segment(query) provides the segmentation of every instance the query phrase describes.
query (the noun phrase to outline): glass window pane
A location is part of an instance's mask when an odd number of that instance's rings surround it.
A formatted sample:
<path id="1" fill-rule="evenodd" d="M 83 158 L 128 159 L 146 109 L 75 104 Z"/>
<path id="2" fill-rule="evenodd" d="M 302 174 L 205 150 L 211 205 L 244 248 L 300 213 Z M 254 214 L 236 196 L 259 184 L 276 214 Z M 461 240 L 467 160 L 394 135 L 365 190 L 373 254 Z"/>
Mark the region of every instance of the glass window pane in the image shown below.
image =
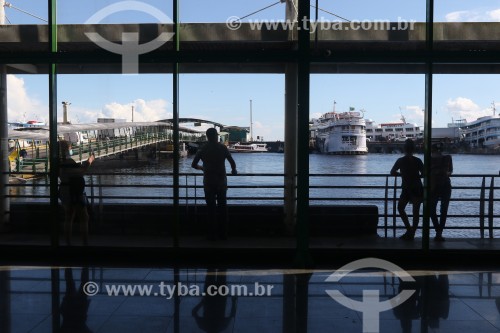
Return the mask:
<path id="1" fill-rule="evenodd" d="M 180 5 L 180 17 L 182 23 L 199 23 L 203 22 L 220 23 L 226 23 L 230 18 L 239 19 L 243 22 L 252 22 L 255 20 L 284 20 L 286 11 L 286 4 L 264 0 L 249 1 L 238 0 L 234 1 L 230 0 L 223 0 L 212 3 L 201 0 L 183 0 Z"/>
<path id="2" fill-rule="evenodd" d="M 276 230 L 283 227 L 282 213 L 271 212 L 274 206 L 278 212 L 283 205 L 283 187 L 284 157 L 279 148 L 283 149 L 284 129 L 284 92 L 283 75 L 273 74 L 235 74 L 182 74 L 180 80 L 180 117 L 187 120 L 186 126 L 191 126 L 204 134 L 206 130 L 215 126 L 220 136 L 218 141 L 227 146 L 237 166 L 238 176 L 228 176 L 227 200 L 229 219 L 229 236 L 258 237 L 258 230 Z M 186 180 L 191 186 L 196 185 L 196 191 L 190 192 L 190 196 L 198 199 L 188 205 L 198 205 L 201 213 L 207 208 L 204 200 L 203 175 L 200 171 L 190 168 L 195 155 L 191 155 L 180 163 L 186 165 L 191 173 Z M 198 224 L 203 232 L 210 232 L 210 225 L 205 214 L 197 214 Z M 254 215 L 258 206 L 260 210 L 265 209 L 275 215 L 264 214 L 267 218 L 258 218 Z M 230 163 L 225 162 L 226 172 L 231 173 Z M 204 135 L 201 140 L 207 141 Z M 203 159 L 198 164 L 203 165 Z"/>
<path id="3" fill-rule="evenodd" d="M 439 0 L 435 2 L 435 22 L 498 22 L 500 12 L 498 8 L 498 3 L 494 1 L 474 1 L 476 2 L 462 1 Z"/>
<path id="4" fill-rule="evenodd" d="M 13 1 L 5 2 L 4 6 L 0 6 L 0 24 L 2 27 L 0 30 L 0 47 L 4 56 L 13 55 L 14 59 L 19 58 L 19 54 L 26 52 L 41 51 L 47 51 L 49 46 L 48 43 L 48 5 L 46 0 L 36 1 L 37 2 L 30 1 L 29 3 Z"/>
<path id="5" fill-rule="evenodd" d="M 38 245 L 49 245 L 49 236 L 51 229 L 49 214 L 49 196 L 47 190 L 50 183 L 48 176 L 48 163 L 49 139 L 47 130 L 49 117 L 48 104 L 48 76 L 44 75 L 8 74 L 7 79 L 8 163 L 9 173 L 6 203 L 10 212 L 9 216 L 10 230 L 14 238 L 8 233 L 8 237 L 0 239 L 0 243 L 12 244 L 23 243 L 28 239 L 30 243 Z"/>
<path id="6" fill-rule="evenodd" d="M 112 0 L 91 0 L 83 2 L 77 2 L 69 0 L 57 0 L 58 24 L 119 24 L 142 23 L 170 23 L 172 19 L 172 0 L 162 0 L 128 1 L 123 1 L 119 2 Z"/>
<path id="7" fill-rule="evenodd" d="M 10 25 L 46 25 L 48 22 L 48 0 L 41 0 L 39 1 L 32 1 L 28 2 L 18 1 L 5 1 L 4 9 L 4 14 L 5 24 Z M 2 9 L 0 9 L 1 14 Z"/>
<path id="8" fill-rule="evenodd" d="M 424 23 L 426 19 L 426 1 L 403 2 L 394 0 L 373 1 L 363 0 L 334 2 L 323 0 L 316 1 L 311 1 L 311 18 L 314 38 L 321 40 L 344 41 L 352 40 L 387 41 L 413 41 L 426 36 L 418 33 L 425 30 Z"/>
<path id="9" fill-rule="evenodd" d="M 446 222 L 447 229 L 444 236 L 455 237 L 480 238 L 479 224 L 481 212 L 479 200 L 484 175 L 498 175 L 498 155 L 494 155 L 500 148 L 500 118 L 497 110 L 499 103 L 494 99 L 497 94 L 495 86 L 499 84 L 500 76 L 491 74 L 445 75 L 434 75 L 433 108 L 433 129 L 432 134 L 433 142 L 441 144 L 443 154 L 451 154 L 453 159 L 453 173 L 451 179 L 452 191 L 448 218 Z M 492 178 L 486 176 L 485 183 L 487 194 Z M 498 215 L 499 211 L 497 205 L 492 205 L 492 213 Z M 484 213 L 488 214 L 490 208 L 486 208 Z"/>
<path id="10" fill-rule="evenodd" d="M 316 236 L 331 237 L 343 235 L 377 235 L 385 237 L 399 236 L 405 232 L 405 228 L 396 210 L 397 200 L 400 194 L 401 179 L 396 179 L 398 188 L 394 189 L 394 177 L 389 177 L 390 171 L 397 159 L 403 155 L 404 141 L 411 137 L 417 148 L 415 155 L 423 161 L 422 139 L 423 132 L 414 128 L 423 129 L 424 119 L 424 76 L 403 74 L 313 74 L 311 78 L 311 103 L 310 116 L 312 120 L 311 135 L 311 149 L 316 153 L 310 155 L 310 201 L 312 214 L 310 219 L 312 233 Z M 407 213 L 411 215 L 410 205 Z M 333 216 L 340 216 L 336 220 Z"/>
<path id="11" fill-rule="evenodd" d="M 62 99 L 58 109 L 58 139 L 71 142 L 72 160 L 86 162 L 92 153 L 96 158 L 86 173 L 85 178 L 91 229 L 90 245 L 99 245 L 104 234 L 107 240 L 117 240 L 113 245 L 120 246 L 129 246 L 118 241 L 125 234 L 129 240 L 139 236 L 141 230 L 150 230 L 149 236 L 156 246 L 167 246 L 171 236 L 167 237 L 168 224 L 172 219 L 162 215 L 154 208 L 172 204 L 172 125 L 163 121 L 172 118 L 172 76 L 168 74 L 113 75 L 109 74 L 66 75 L 62 74 L 58 76 L 58 95 Z M 79 239 L 75 230 L 75 243 L 79 245 Z M 136 242 L 137 246 L 146 246 L 146 243 Z"/>

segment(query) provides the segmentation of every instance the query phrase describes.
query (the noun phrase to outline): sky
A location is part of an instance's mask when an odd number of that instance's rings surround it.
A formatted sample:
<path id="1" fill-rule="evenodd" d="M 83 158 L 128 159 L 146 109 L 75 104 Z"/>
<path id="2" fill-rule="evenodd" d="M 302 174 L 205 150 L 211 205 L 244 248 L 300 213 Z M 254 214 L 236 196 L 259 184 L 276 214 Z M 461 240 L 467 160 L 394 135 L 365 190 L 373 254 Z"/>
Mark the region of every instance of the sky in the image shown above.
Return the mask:
<path id="1" fill-rule="evenodd" d="M 284 140 L 284 74 L 180 74 L 180 117 L 198 118 L 236 126 L 250 126 L 250 109 L 252 114 L 253 137 L 261 137 L 265 140 Z M 134 121 L 153 121 L 172 117 L 172 76 L 167 74 L 114 75 L 58 75 L 58 116 L 62 120 L 62 101 L 70 101 L 69 118 L 72 123 L 94 123 L 99 117 L 120 118 L 132 121 L 132 105 L 134 109 Z M 424 75 L 391 74 L 312 74 L 311 78 L 310 111 L 311 118 L 333 110 L 334 101 L 336 111 L 348 111 L 350 107 L 364 111 L 366 117 L 378 123 L 398 121 L 403 115 L 407 121 L 422 125 L 424 116 Z M 481 116 L 492 114 L 492 104 L 500 106 L 500 75 L 434 75 L 433 127 L 444 127 L 453 120 L 460 119 L 474 120 Z M 331 12 L 350 20 L 412 20 L 422 22 L 425 18 L 425 0 L 352 0 L 346 1 L 319 0 L 320 19 L 334 21 L 339 19 L 325 12 Z M 244 17 L 269 5 L 274 5 L 242 20 L 277 20 L 285 18 L 285 5 L 273 0 L 218 0 L 214 2 L 203 0 L 180 0 L 180 21 L 185 22 L 225 22 L 231 16 Z M 8 75 L 8 120 L 12 122 L 32 120 L 48 121 L 48 75 Z M 500 0 L 435 0 L 435 22 L 500 22 Z M 58 24 L 82 24 L 102 8 L 121 1 L 111 0 L 60 0 L 58 4 Z M 134 11 L 121 11 L 104 18 L 101 23 L 157 23 L 158 19 L 148 14 Z M 10 0 L 11 5 L 43 18 L 47 18 L 47 2 L 42 0 Z M 12 8 L 6 8 L 6 15 L 10 24 L 44 24 L 43 21 Z M 150 0 L 141 2 L 155 7 L 172 18 L 172 0 Z"/>

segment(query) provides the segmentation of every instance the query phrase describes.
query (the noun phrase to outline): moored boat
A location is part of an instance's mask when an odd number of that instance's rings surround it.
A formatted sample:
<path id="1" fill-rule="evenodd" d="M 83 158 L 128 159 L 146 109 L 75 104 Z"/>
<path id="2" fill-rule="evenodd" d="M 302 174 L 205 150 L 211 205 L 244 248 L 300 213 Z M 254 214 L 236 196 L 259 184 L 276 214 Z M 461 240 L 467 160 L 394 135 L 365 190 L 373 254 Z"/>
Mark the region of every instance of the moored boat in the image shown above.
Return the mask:
<path id="1" fill-rule="evenodd" d="M 495 115 L 489 116 L 481 117 L 474 121 L 470 122 L 466 122 L 462 124 L 461 129 L 464 140 L 470 147 L 475 148 L 500 149 L 500 116 Z"/>
<path id="2" fill-rule="evenodd" d="M 267 144 L 263 143 L 240 144 L 239 142 L 237 143 L 229 146 L 228 149 L 231 153 L 253 153 L 268 152 Z"/>
<path id="3" fill-rule="evenodd" d="M 366 133 L 365 120 L 362 112 L 356 112 L 352 107 L 350 111 L 338 113 L 334 111 L 326 113 L 317 119 L 313 119 L 311 129 L 314 133 L 316 143 L 316 147 L 321 153 L 350 155 L 351 154 L 366 154 L 368 151 L 366 143 Z"/>
<path id="4" fill-rule="evenodd" d="M 415 140 L 423 138 L 423 127 L 420 126 L 414 123 L 408 123 L 403 115 L 401 118 L 401 122 L 391 122 L 387 123 L 377 124 L 371 119 L 366 119 L 366 132 L 367 138 L 370 142 L 377 141 L 389 141 L 404 142 L 408 138 Z"/>

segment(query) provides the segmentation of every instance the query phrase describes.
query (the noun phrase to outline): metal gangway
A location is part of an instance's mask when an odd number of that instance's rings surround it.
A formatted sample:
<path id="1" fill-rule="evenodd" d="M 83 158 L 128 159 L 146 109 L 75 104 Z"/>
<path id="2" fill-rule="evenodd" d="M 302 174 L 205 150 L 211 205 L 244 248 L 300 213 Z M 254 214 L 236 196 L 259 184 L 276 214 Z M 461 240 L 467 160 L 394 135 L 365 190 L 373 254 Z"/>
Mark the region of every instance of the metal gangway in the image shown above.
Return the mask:
<path id="1" fill-rule="evenodd" d="M 120 154 L 150 146 L 152 150 L 156 153 L 158 149 L 158 144 L 165 143 L 166 151 L 173 150 L 173 125 L 168 122 L 124 122 L 118 123 L 67 124 L 58 125 L 57 134 L 59 140 L 66 140 L 72 143 L 73 159 L 79 163 L 86 161 L 92 153 L 97 159 Z M 51 145 L 49 139 L 49 128 L 45 126 L 9 129 L 9 171 L 11 175 L 21 179 L 31 178 L 41 174 L 45 174 L 50 170 L 49 153 Z M 188 142 L 199 141 L 204 137 L 204 133 L 185 127 L 180 127 L 180 140 L 181 144 Z"/>

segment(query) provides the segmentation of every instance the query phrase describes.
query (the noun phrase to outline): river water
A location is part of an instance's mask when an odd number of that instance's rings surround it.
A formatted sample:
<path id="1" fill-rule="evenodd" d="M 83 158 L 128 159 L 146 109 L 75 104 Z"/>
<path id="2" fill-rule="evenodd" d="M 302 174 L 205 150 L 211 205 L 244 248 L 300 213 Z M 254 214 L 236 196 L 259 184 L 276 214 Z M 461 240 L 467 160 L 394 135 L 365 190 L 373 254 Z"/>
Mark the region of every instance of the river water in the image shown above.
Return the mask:
<path id="1" fill-rule="evenodd" d="M 386 180 L 389 184 L 388 199 L 399 197 L 399 191 L 394 195 L 393 188 L 394 177 L 386 177 L 399 154 L 369 154 L 362 156 L 346 156 L 309 154 L 310 192 L 310 203 L 316 205 L 329 204 L 378 205 L 380 215 L 387 209 L 388 214 L 392 214 L 395 200 L 389 201 L 387 208 L 384 203 Z M 140 202 L 168 203 L 172 201 L 173 194 L 172 183 L 172 159 L 142 161 L 120 161 L 98 160 L 92 170 L 97 173 L 118 173 L 110 175 L 90 176 L 86 184 L 103 185 L 100 191 L 96 188 L 86 191 L 91 195 L 104 197 L 103 202 L 123 203 Z M 249 204 L 253 205 L 270 204 L 283 205 L 284 155 L 279 153 L 256 153 L 254 154 L 233 154 L 239 174 L 235 177 L 229 177 L 229 204 Z M 479 227 L 479 217 L 479 207 L 480 186 L 483 179 L 477 175 L 499 175 L 500 159 L 498 155 L 476 155 L 459 154 L 453 155 L 454 175 L 452 179 L 453 190 L 447 226 L 458 227 Z M 181 204 L 203 204 L 203 189 L 186 189 L 182 186 L 202 185 L 201 173 L 191 168 L 192 156 L 180 159 L 180 174 L 199 174 L 200 178 L 189 175 L 182 176 L 180 180 L 180 196 L 190 197 L 188 201 L 181 199 Z M 479 237 L 479 230 L 448 230 L 448 236 L 466 236 Z M 34 187 L 18 193 L 28 194 L 46 194 L 46 189 Z M 500 203 L 496 201 L 494 207 L 494 215 L 500 215 Z M 491 177 L 486 177 L 486 186 L 489 186 Z M 496 190 L 495 199 L 498 200 L 500 191 Z M 499 186 L 500 178 L 496 177 L 496 186 Z M 398 216 L 396 220 L 398 225 L 402 225 Z M 391 216 L 388 220 L 391 226 L 393 221 Z M 381 216 L 379 224 L 384 223 Z M 423 159 L 423 155 L 415 155 Z M 487 198 L 489 191 L 485 191 Z M 38 183 L 45 182 L 39 179 Z"/>

